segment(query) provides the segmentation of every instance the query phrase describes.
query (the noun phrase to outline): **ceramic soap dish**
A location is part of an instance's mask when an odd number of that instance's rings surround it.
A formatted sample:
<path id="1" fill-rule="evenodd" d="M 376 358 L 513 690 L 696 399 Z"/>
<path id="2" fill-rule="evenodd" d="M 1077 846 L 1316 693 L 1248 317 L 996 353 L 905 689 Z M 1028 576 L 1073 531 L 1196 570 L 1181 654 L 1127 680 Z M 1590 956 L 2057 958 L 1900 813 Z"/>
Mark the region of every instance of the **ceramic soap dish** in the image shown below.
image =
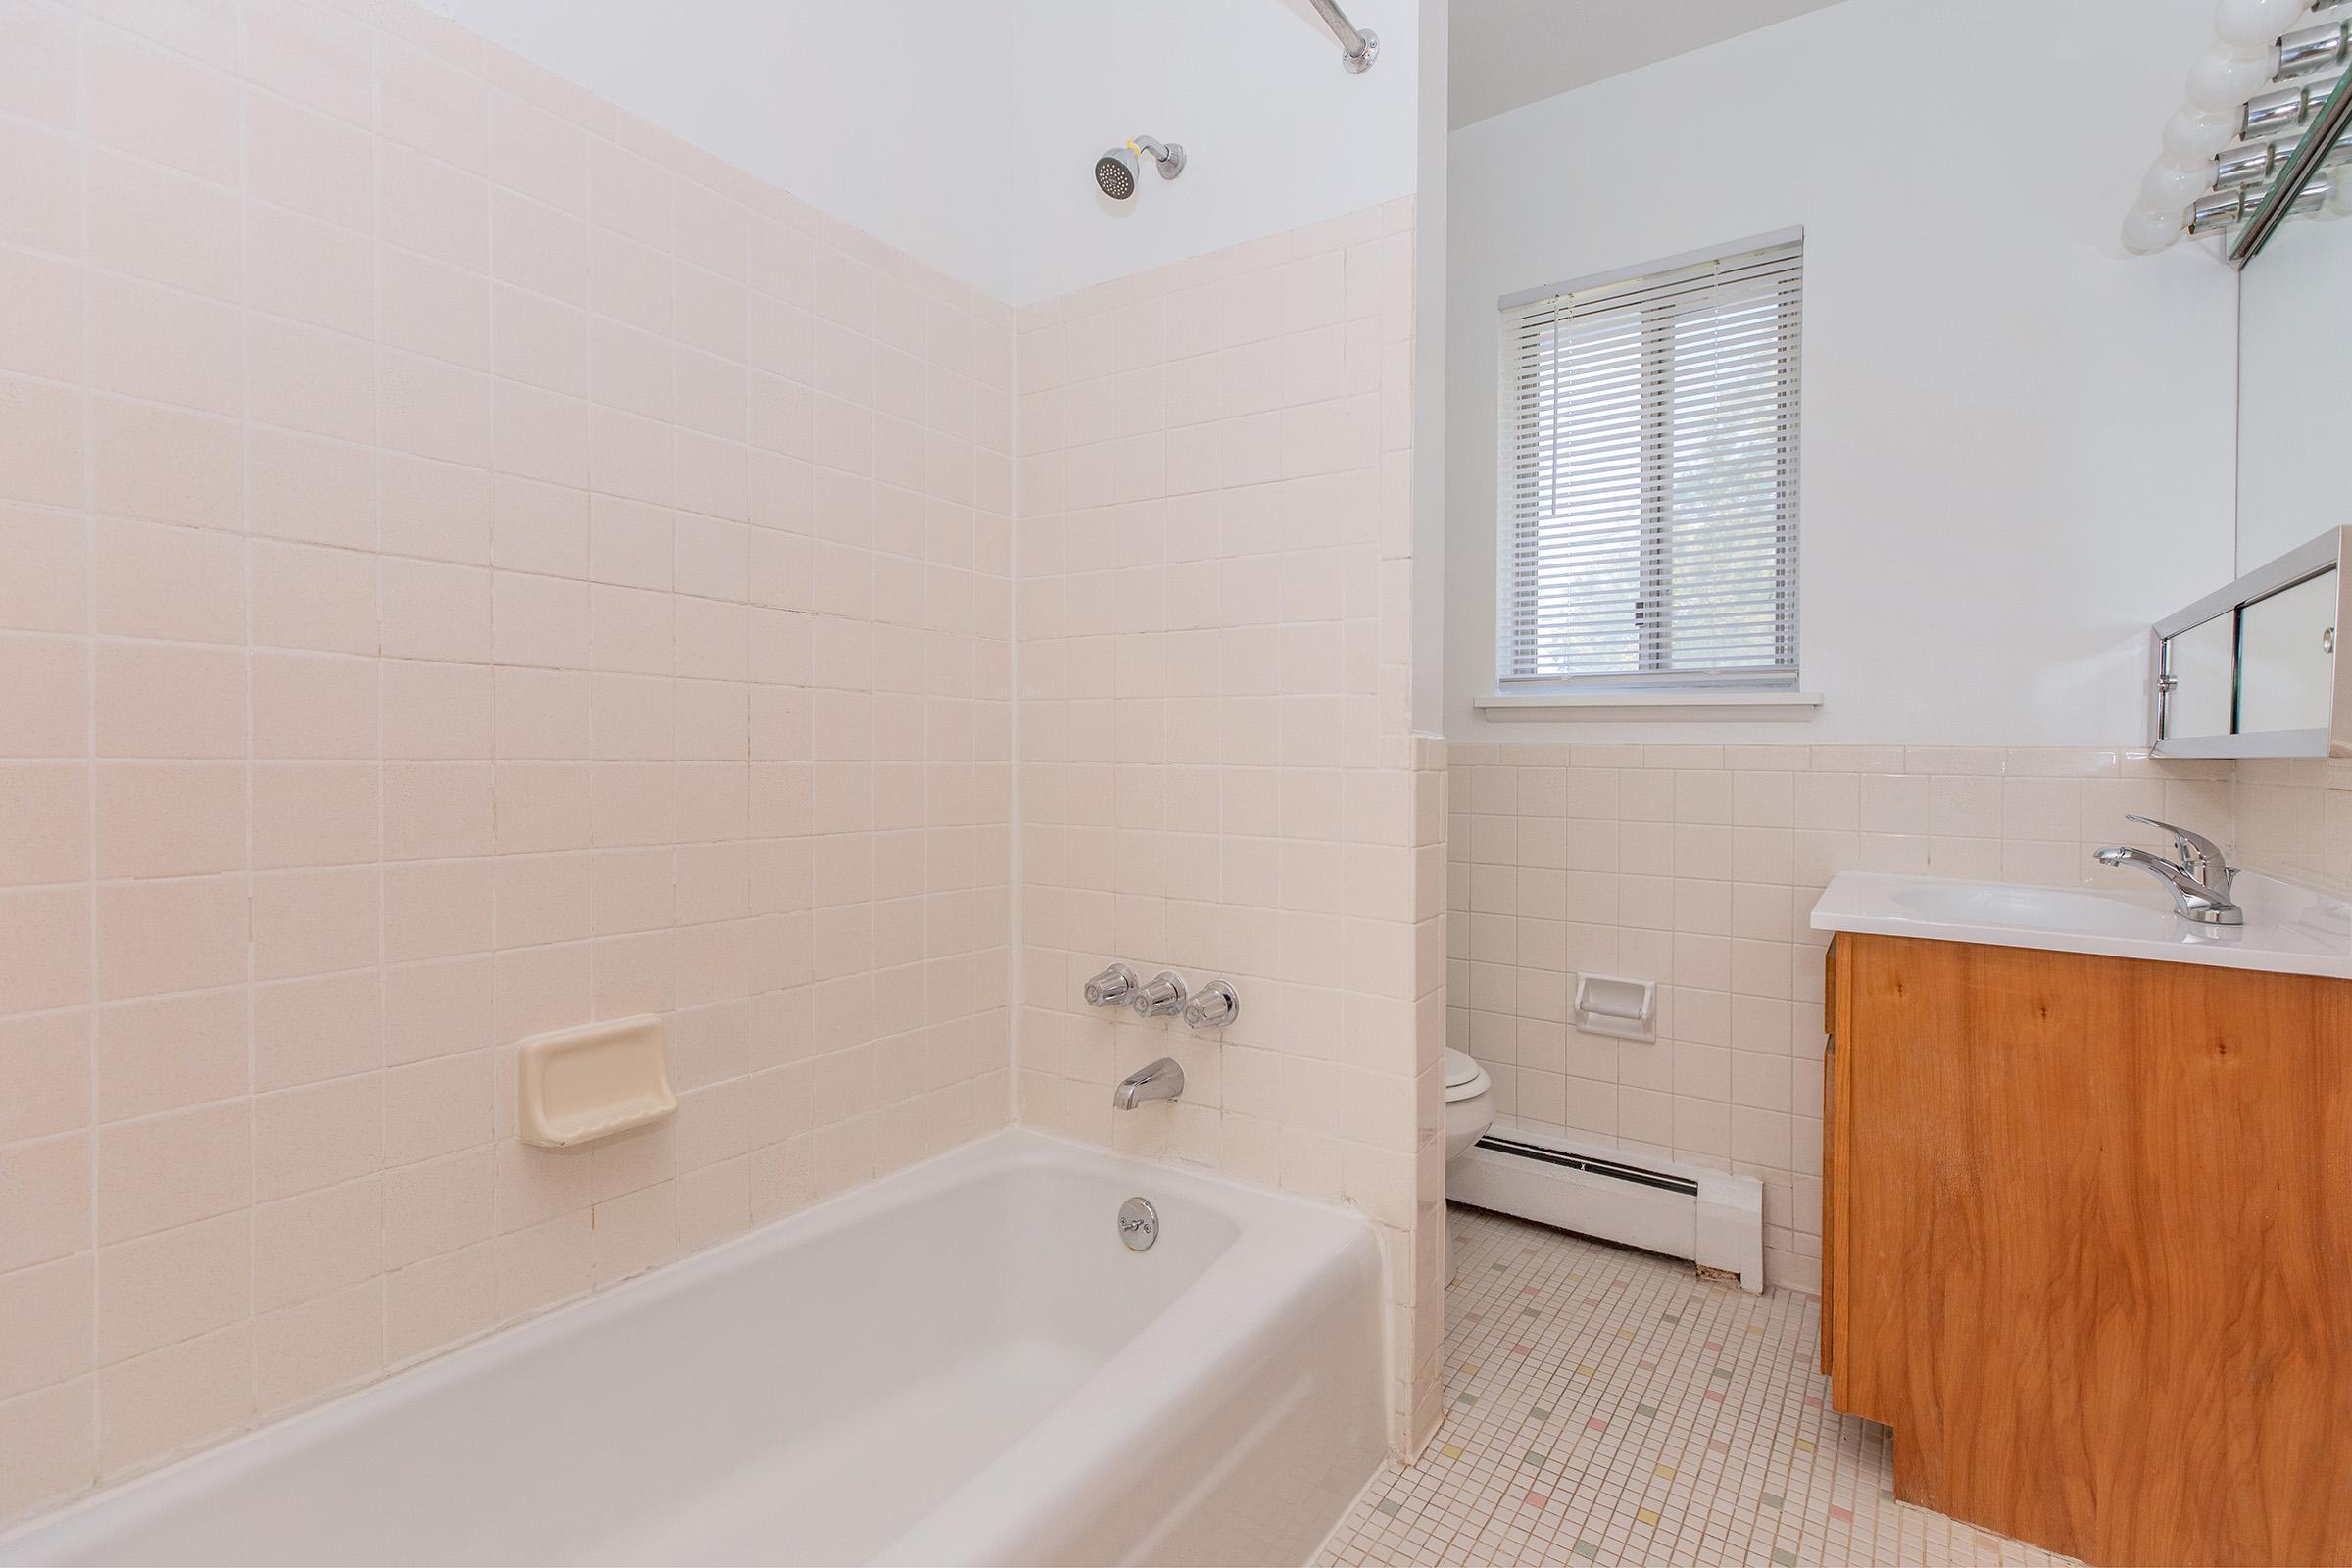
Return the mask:
<path id="1" fill-rule="evenodd" d="M 519 1048 L 518 1120 L 521 1140 L 534 1146 L 562 1148 L 587 1143 L 667 1118 L 675 1112 L 678 1102 L 666 1075 L 665 1027 L 661 1018 L 648 1015 L 539 1035 L 523 1041 Z"/>

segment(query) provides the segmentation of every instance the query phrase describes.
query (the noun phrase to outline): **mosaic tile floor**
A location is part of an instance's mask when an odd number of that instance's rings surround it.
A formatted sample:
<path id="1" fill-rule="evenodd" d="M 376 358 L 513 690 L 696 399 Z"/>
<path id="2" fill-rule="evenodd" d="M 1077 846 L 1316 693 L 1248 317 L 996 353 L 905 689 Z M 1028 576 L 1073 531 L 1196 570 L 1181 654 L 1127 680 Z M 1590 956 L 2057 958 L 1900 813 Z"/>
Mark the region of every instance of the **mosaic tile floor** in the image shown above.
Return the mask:
<path id="1" fill-rule="evenodd" d="M 1888 1431 L 1827 1408 L 1827 1380 L 1815 1372 L 1819 1302 L 1792 1291 L 1757 1296 L 1697 1279 L 1689 1265 L 1593 1243 L 1505 1217 L 1456 1207 L 1450 1211 L 1457 1280 L 1446 1297 L 1446 1417 L 1421 1466 L 1377 1475 L 1316 1558 L 1326 1568 L 1396 1568 L 1426 1564 L 1732 1564 L 2048 1565 L 2070 1561 L 1893 1499 Z"/>

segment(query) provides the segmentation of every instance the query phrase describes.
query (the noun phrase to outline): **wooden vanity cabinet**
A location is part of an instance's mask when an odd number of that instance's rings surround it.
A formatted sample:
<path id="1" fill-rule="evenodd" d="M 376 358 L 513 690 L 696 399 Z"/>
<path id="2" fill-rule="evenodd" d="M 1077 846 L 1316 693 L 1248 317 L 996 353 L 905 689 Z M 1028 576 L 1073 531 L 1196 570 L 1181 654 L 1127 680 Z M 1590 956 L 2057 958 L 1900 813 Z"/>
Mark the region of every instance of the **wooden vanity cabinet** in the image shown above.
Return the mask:
<path id="1" fill-rule="evenodd" d="M 1915 939 L 1839 934 L 1828 960 L 1822 1353 L 1836 1407 L 1892 1428 L 1896 1496 L 2097 1564 L 2304 1564 L 2352 1562 L 2352 982 Z"/>

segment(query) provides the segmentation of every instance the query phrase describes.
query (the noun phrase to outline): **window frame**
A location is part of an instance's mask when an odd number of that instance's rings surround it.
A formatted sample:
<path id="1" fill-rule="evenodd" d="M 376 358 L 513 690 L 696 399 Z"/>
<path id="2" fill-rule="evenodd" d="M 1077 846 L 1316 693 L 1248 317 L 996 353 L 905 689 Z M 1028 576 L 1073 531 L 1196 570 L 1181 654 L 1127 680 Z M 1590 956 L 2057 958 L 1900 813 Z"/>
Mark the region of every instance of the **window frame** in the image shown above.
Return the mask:
<path id="1" fill-rule="evenodd" d="M 1497 301 L 1495 560 L 1493 695 L 1477 699 L 1476 706 L 1509 718 L 1511 710 L 1586 707 L 1628 710 L 1641 709 L 1816 707 L 1822 698 L 1798 690 L 1802 670 L 1801 551 L 1804 229 L 1794 227 L 1510 294 Z M 1787 438 L 1793 448 L 1787 483 L 1786 564 L 1777 574 L 1776 620 L 1786 627 L 1786 663 L 1750 671 L 1644 669 L 1573 675 L 1512 673 L 1518 627 L 1518 516 L 1513 500 L 1517 487 L 1520 317 L 1527 307 L 1568 295 L 1626 284 L 1777 249 L 1794 249 L 1797 273 L 1794 416 Z M 1645 542 L 1672 517 L 1662 503 L 1654 517 L 1645 504 L 1640 531 Z M 1645 578 L 1658 554 L 1644 547 L 1641 565 Z M 1650 643 L 1666 634 L 1664 624 L 1636 635 Z M 1653 420 L 1645 410 L 1641 423 L 1646 441 Z M 1642 485 L 1646 490 L 1652 482 L 1645 458 Z"/>

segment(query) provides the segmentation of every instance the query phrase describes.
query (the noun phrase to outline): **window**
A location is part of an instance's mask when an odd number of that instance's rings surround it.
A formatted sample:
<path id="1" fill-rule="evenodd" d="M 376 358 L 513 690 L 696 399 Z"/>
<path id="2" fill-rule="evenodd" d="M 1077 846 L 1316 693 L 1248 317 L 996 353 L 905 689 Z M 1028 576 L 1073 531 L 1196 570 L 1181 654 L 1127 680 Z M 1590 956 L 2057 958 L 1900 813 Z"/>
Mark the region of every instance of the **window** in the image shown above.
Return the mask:
<path id="1" fill-rule="evenodd" d="M 1504 689 L 1788 689 L 1795 685 L 1802 238 L 1794 234 L 1503 301 L 1500 674 Z"/>

